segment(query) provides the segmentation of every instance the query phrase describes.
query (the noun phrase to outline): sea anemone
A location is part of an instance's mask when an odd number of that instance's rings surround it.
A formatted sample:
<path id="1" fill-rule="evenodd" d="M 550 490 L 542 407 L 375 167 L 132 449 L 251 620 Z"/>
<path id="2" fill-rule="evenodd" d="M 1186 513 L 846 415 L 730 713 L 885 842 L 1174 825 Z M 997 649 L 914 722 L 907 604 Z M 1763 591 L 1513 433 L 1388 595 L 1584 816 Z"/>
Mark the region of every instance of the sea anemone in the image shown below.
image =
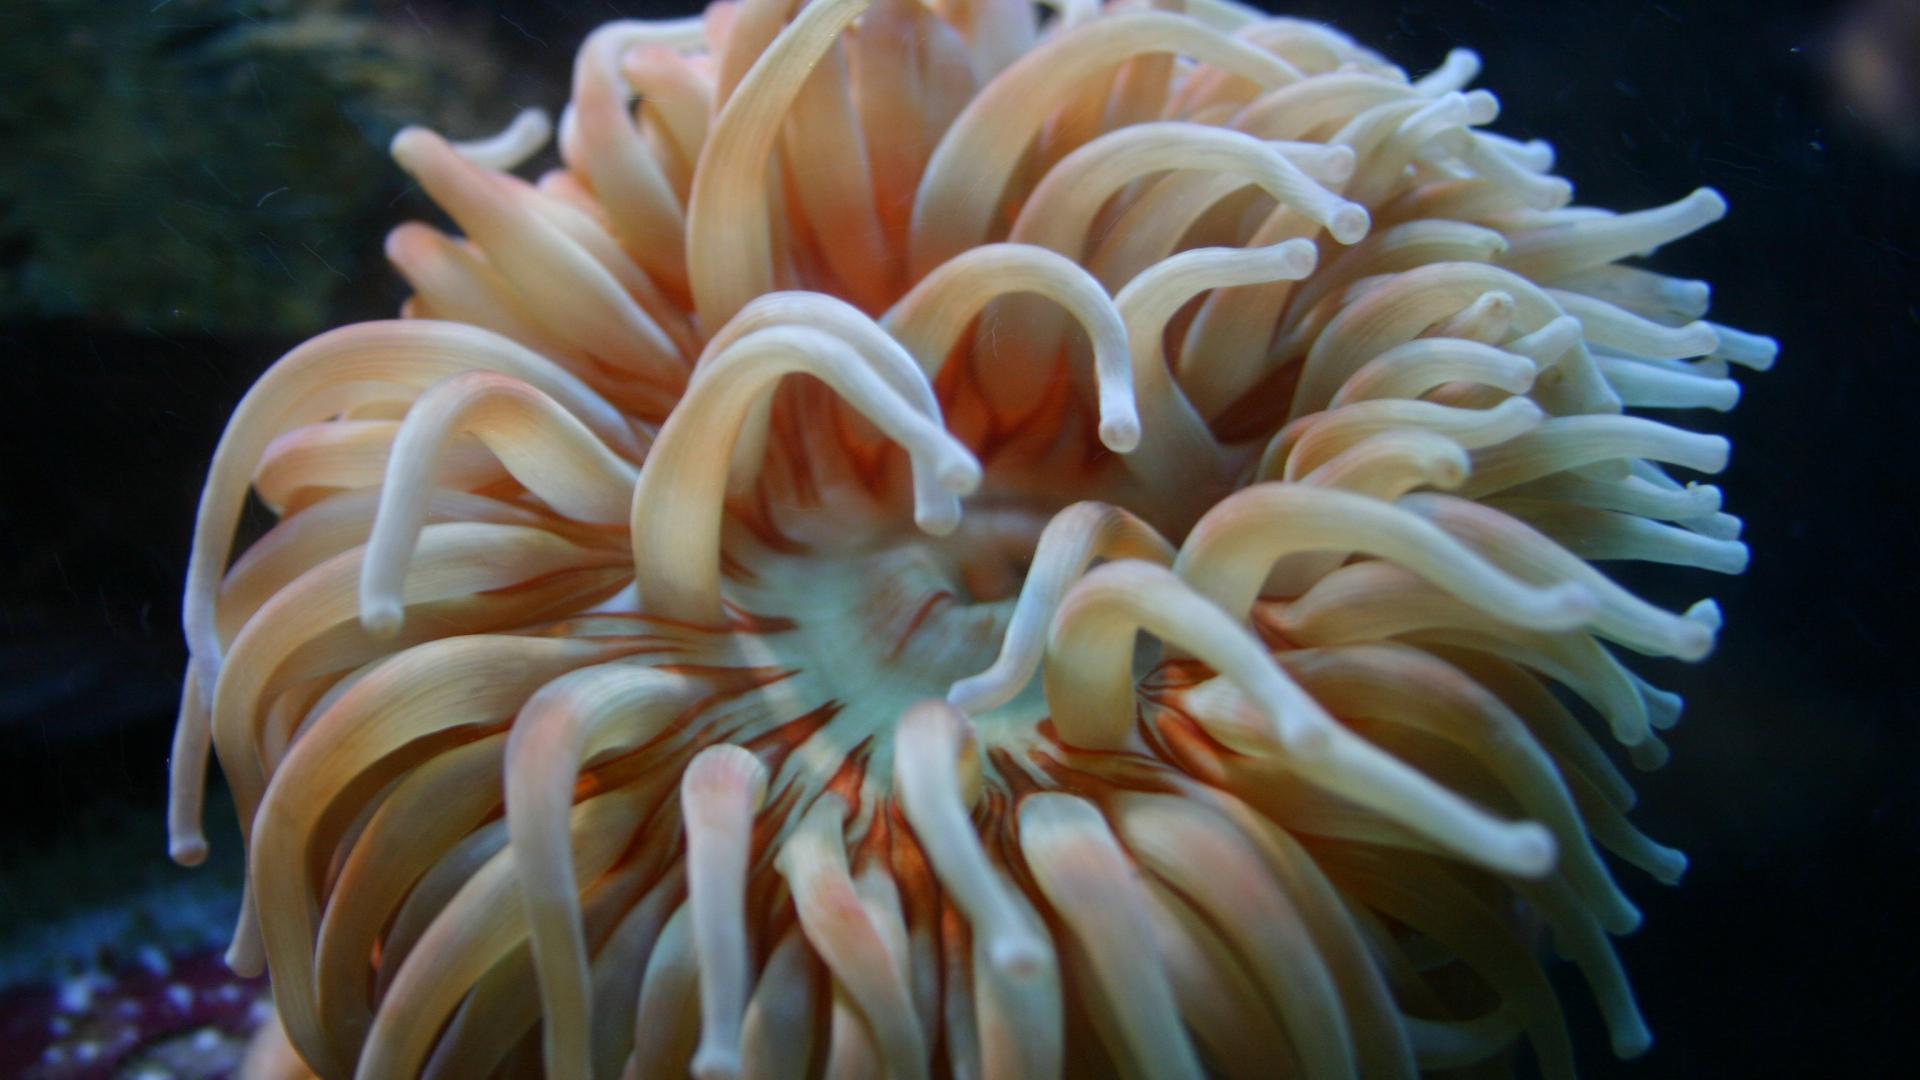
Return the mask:
<path id="1" fill-rule="evenodd" d="M 1729 365 L 1766 366 L 1772 342 L 1703 321 L 1708 288 L 1630 262 L 1724 214 L 1711 190 L 1633 214 L 1572 206 L 1549 147 L 1482 131 L 1499 110 L 1463 49 L 1418 80 L 1332 29 L 1212 0 L 1061 0 L 1043 20 L 1026 0 L 738 0 L 682 22 L 613 22 L 586 39 L 556 140 L 564 166 L 529 184 L 510 173 L 548 137 L 539 115 L 479 144 L 406 129 L 392 155 L 465 234 L 402 224 L 387 251 L 414 291 L 401 319 L 331 330 L 283 356 L 243 399 L 218 447 L 201 503 L 184 610 L 192 655 L 174 756 L 173 854 L 201 858 L 200 793 L 210 745 L 235 796 L 250 869 L 232 967 L 270 971 L 279 1026 L 306 1066 L 327 1077 L 948 1075 L 1401 1076 L 1531 1055 L 1546 1076 L 1570 1074 L 1574 1050 L 1539 955 L 1547 944 L 1579 966 L 1622 1056 L 1650 1041 L 1609 940 L 1640 921 L 1603 854 L 1671 883 L 1686 861 L 1627 822 L 1634 794 L 1602 744 L 1652 768 L 1681 706 L 1619 656 L 1705 657 L 1720 623 L 1711 601 L 1670 613 L 1589 565 L 1623 558 L 1738 573 L 1747 556 L 1716 489 L 1670 475 L 1721 470 L 1728 443 L 1623 411 L 1732 407 Z M 249 487 L 280 521 L 230 564 Z"/>

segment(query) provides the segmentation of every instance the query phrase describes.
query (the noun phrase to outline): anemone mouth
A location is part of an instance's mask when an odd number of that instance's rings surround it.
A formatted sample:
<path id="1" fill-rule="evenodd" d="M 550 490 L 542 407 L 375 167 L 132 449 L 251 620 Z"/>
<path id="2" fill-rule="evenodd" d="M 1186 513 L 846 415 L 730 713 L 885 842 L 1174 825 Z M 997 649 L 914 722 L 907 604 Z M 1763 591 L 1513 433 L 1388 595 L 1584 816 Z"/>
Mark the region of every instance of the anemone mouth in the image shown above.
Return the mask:
<path id="1" fill-rule="evenodd" d="M 1573 1071 L 1567 1029 L 1532 944 L 1539 926 L 1582 969 L 1622 1056 L 1650 1040 L 1608 940 L 1639 922 L 1606 856 L 1672 883 L 1686 860 L 1637 831 L 1615 754 L 1655 767 L 1681 702 L 1634 673 L 1619 652 L 1701 659 L 1720 625 L 1710 600 L 1676 614 L 1639 599 L 1591 564 L 1629 558 L 1738 573 L 1746 551 L 1716 489 L 1672 475 L 1723 469 L 1727 443 L 1625 411 L 1732 407 L 1730 365 L 1767 366 L 1772 342 L 1703 321 L 1708 290 L 1633 261 L 1726 212 L 1710 190 L 1634 214 L 1575 207 L 1548 148 L 1483 131 L 1499 111 L 1464 49 L 1418 80 L 1331 29 L 1210 0 L 1110 5 L 872 0 L 745 0 L 678 23 L 610 23 L 581 47 L 568 111 L 468 144 L 408 128 L 391 150 L 465 234 L 403 224 L 387 253 L 415 291 L 401 320 L 336 329 L 284 356 L 238 406 L 203 495 L 184 611 L 193 656 L 175 744 L 172 850 L 185 863 L 205 855 L 198 800 L 210 747 L 234 791 L 249 852 L 248 894 L 229 962 L 272 974 L 278 1014 L 258 1057 L 332 1076 L 1274 1075 L 1394 1077 L 1496 1062 L 1523 1043 L 1550 1077 Z M 250 486 L 282 521 L 229 566 L 233 533 Z M 511 171 L 556 130 L 564 167 L 528 183 Z"/>

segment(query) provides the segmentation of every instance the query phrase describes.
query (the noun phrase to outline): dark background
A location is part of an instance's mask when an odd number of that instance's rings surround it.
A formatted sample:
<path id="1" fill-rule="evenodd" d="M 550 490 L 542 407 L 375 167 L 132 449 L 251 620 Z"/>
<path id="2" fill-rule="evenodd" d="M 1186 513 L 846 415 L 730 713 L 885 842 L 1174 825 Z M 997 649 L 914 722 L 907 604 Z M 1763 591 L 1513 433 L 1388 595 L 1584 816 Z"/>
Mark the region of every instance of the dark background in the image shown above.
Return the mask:
<path id="1" fill-rule="evenodd" d="M 1735 415 L 1689 420 L 1733 437 L 1735 461 L 1722 481 L 1755 554 L 1744 578 L 1649 579 L 1666 601 L 1717 595 L 1729 619 L 1718 654 L 1702 666 L 1656 665 L 1648 674 L 1689 698 L 1671 766 L 1643 779 L 1639 824 L 1693 857 L 1691 874 L 1673 891 L 1625 873 L 1648 925 L 1619 945 L 1657 1039 L 1640 1063 L 1613 1063 L 1583 987 L 1561 979 L 1590 1076 L 1875 1075 L 1888 1071 L 1915 1015 L 1916 698 L 1912 653 L 1915 407 L 1920 404 L 1920 230 L 1911 139 L 1920 96 L 1896 84 L 1882 104 L 1836 92 L 1859 67 L 1838 29 L 1875 11 L 1870 40 L 1911 80 L 1920 6 L 1799 3 L 1349 3 L 1315 0 L 1278 7 L 1335 23 L 1418 74 L 1459 43 L 1476 47 L 1505 106 L 1498 131 L 1552 139 L 1580 201 L 1625 209 L 1657 204 L 1709 183 L 1733 204 L 1728 220 L 1660 254 L 1660 268 L 1714 281 L 1716 320 L 1778 337 L 1784 353 L 1774 372 L 1743 374 L 1747 395 Z M 564 0 L 487 3 L 30 3 L 1 14 L 0 112 L 0 602 L 0 938 L 119 892 L 172 882 L 158 812 L 179 667 L 178 592 L 200 479 L 226 414 L 261 368 L 324 326 L 391 314 L 403 292 L 379 258 L 386 228 L 431 211 L 383 159 L 386 135 L 410 118 L 468 137 L 498 128 L 522 104 L 560 105 L 573 47 L 600 20 L 688 6 Z"/>

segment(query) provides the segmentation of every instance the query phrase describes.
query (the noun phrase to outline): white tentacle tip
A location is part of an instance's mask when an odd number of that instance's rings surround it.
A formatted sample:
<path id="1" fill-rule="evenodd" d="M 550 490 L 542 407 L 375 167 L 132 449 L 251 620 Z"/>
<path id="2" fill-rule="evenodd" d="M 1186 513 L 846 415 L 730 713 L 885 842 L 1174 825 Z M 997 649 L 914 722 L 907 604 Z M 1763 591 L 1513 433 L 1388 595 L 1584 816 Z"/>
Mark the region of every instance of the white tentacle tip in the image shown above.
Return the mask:
<path id="1" fill-rule="evenodd" d="M 1529 186 L 1528 201 L 1533 208 L 1541 210 L 1552 210 L 1566 206 L 1571 202 L 1574 194 L 1574 186 L 1571 181 L 1559 176 L 1543 176 Z"/>
<path id="2" fill-rule="evenodd" d="M 709 1046 L 703 1045 L 696 1054 L 691 1065 L 690 1074 L 697 1080 L 738 1080 L 743 1074 L 742 1056 L 736 1047 Z"/>
<path id="3" fill-rule="evenodd" d="M 1303 238 L 1293 238 L 1273 247 L 1275 262 L 1275 272 L 1280 275 L 1282 280 L 1297 280 L 1306 278 L 1317 266 L 1319 255 L 1318 247 L 1310 240 Z"/>
<path id="4" fill-rule="evenodd" d="M 915 523 L 920 530 L 932 536 L 940 537 L 949 535 L 955 531 L 962 517 L 960 502 L 948 492 L 941 492 L 945 497 L 925 500 L 915 507 Z"/>
<path id="5" fill-rule="evenodd" d="M 1728 210 L 1728 203 L 1718 191 L 1710 187 L 1701 187 L 1689 194 L 1685 199 L 1689 209 L 1698 214 L 1704 223 L 1716 222 L 1724 218 Z"/>
<path id="6" fill-rule="evenodd" d="M 1636 1058 L 1646 1053 L 1652 1046 L 1653 1036 L 1641 1017 L 1637 1013 L 1621 1024 L 1618 1030 L 1612 1033 L 1610 1040 L 1611 1049 L 1617 1058 L 1624 1060 Z"/>
<path id="7" fill-rule="evenodd" d="M 428 251 L 435 236 L 431 227 L 419 222 L 405 222 L 389 230 L 383 242 L 383 253 L 388 261 L 396 267 L 405 267 L 417 257 Z"/>
<path id="8" fill-rule="evenodd" d="M 1357 243 L 1367 235 L 1371 227 L 1371 218 L 1365 207 L 1357 203 L 1343 202 L 1330 213 L 1325 224 L 1334 239 L 1345 246 Z"/>
<path id="9" fill-rule="evenodd" d="M 1022 980 L 1038 977 L 1046 968 L 1046 952 L 1037 941 L 1027 934 L 1002 935 L 990 943 L 987 950 L 988 961 L 995 971 L 1009 978 Z"/>
<path id="10" fill-rule="evenodd" d="M 1629 759 L 1635 768 L 1643 772 L 1652 772 L 1663 768 L 1671 759 L 1671 749 L 1663 742 L 1656 738 L 1649 737 L 1628 745 L 1627 750 Z"/>
<path id="11" fill-rule="evenodd" d="M 1707 408 L 1713 411 L 1724 413 L 1729 412 L 1736 408 L 1742 398 L 1742 384 L 1729 378 L 1716 381 L 1712 393 L 1701 403 Z"/>
<path id="12" fill-rule="evenodd" d="M 758 804 L 764 794 L 767 778 L 766 766 L 751 750 L 737 744 L 719 743 L 707 747 L 694 756 L 682 777 L 683 784 L 696 789 L 737 789 L 745 791 L 753 803 Z"/>
<path id="13" fill-rule="evenodd" d="M 1461 313 L 1460 320 L 1510 322 L 1518 311 L 1518 302 L 1510 292 L 1496 289 L 1483 292 Z"/>
<path id="14" fill-rule="evenodd" d="M 1470 476 L 1471 467 L 1470 460 L 1462 449 L 1456 454 L 1439 455 L 1429 464 L 1425 478 L 1430 485 L 1441 490 L 1452 490 L 1458 488 Z"/>
<path id="15" fill-rule="evenodd" d="M 1692 605 L 1678 622 L 1669 642 L 1669 651 L 1677 658 L 1688 661 L 1697 661 L 1705 658 L 1713 651 L 1723 622 L 1718 604 L 1708 598 Z"/>
<path id="16" fill-rule="evenodd" d="M 1657 281 L 1658 294 L 1665 303 L 1683 312 L 1690 312 L 1694 318 L 1706 312 L 1711 304 L 1712 291 L 1710 283 L 1696 279 L 1667 278 Z"/>
<path id="17" fill-rule="evenodd" d="M 1732 448 L 1730 440 L 1720 436 L 1712 436 L 1705 443 L 1706 452 L 1703 456 L 1702 466 L 1699 471 L 1711 474 L 1717 474 L 1725 470 L 1730 461 Z"/>
<path id="18" fill-rule="evenodd" d="M 1602 918 L 1602 926 L 1612 936 L 1624 936 L 1636 932 L 1644 923 L 1644 916 L 1641 910 L 1623 895 L 1618 900 Z"/>
<path id="19" fill-rule="evenodd" d="M 1689 607 L 1685 613 L 1685 618 L 1704 626 L 1715 633 L 1724 625 L 1723 615 L 1716 601 L 1709 598 L 1697 602 Z"/>
<path id="20" fill-rule="evenodd" d="M 1712 652 L 1716 642 L 1716 628 L 1690 618 L 1680 619 L 1669 637 L 1666 650 L 1676 658 L 1690 662 L 1702 660 Z"/>
<path id="21" fill-rule="evenodd" d="M 1681 850 L 1654 843 L 1648 871 L 1658 881 L 1669 886 L 1678 884 L 1690 867 L 1690 860 Z"/>
<path id="22" fill-rule="evenodd" d="M 1555 629 L 1573 629 L 1587 624 L 1600 610 L 1600 598 L 1590 587 L 1577 582 L 1563 582 L 1544 589 L 1542 599 L 1542 620 Z"/>
<path id="23" fill-rule="evenodd" d="M 1719 336 L 1712 324 L 1702 320 L 1696 320 L 1676 328 L 1680 348 L 1689 357 L 1707 356 L 1716 353 L 1720 346 Z"/>
<path id="24" fill-rule="evenodd" d="M 1122 412 L 1115 410 L 1102 419 L 1099 430 L 1101 441 L 1108 449 L 1120 454 L 1130 453 L 1138 447 L 1142 434 L 1138 416 L 1129 409 Z"/>
<path id="25" fill-rule="evenodd" d="M 176 836 L 169 839 L 169 856 L 174 863 L 183 867 L 194 867 L 204 862 L 209 852 L 209 845 L 204 836 L 197 834 Z"/>
<path id="26" fill-rule="evenodd" d="M 1526 397 L 1512 397 L 1495 406 L 1493 411 L 1498 412 L 1502 411 L 1514 417 L 1516 422 L 1531 427 L 1545 421 L 1547 414 L 1538 404 Z"/>
<path id="27" fill-rule="evenodd" d="M 553 130 L 551 118 L 544 109 L 529 107 L 520 111 L 502 131 L 490 137 L 453 143 L 454 149 L 473 163 L 484 168 L 508 171 L 518 167 L 540 151 L 551 136 Z"/>
<path id="28" fill-rule="evenodd" d="M 1333 753 L 1334 741 L 1328 725 L 1308 722 L 1296 717 L 1277 718 L 1276 735 L 1281 747 L 1288 755 L 1301 762 L 1323 761 Z"/>
<path id="29" fill-rule="evenodd" d="M 1719 488 L 1713 485 L 1690 481 L 1685 486 L 1684 490 L 1687 496 L 1696 502 L 1698 516 L 1704 516 L 1717 513 L 1722 509 L 1724 497 Z"/>
<path id="30" fill-rule="evenodd" d="M 1498 118 L 1502 104 L 1493 92 L 1479 88 L 1462 95 L 1465 104 L 1467 121 L 1472 126 L 1483 126 L 1491 123 Z"/>
<path id="31" fill-rule="evenodd" d="M 404 607 L 398 600 L 388 597 L 363 598 L 360 619 L 363 629 L 375 638 L 383 639 L 392 638 L 404 623 Z"/>
<path id="32" fill-rule="evenodd" d="M 953 708 L 969 716 L 977 715 L 982 709 L 977 707 L 992 694 L 992 687 L 985 681 L 985 673 L 957 680 L 949 687 L 944 700 Z"/>
<path id="33" fill-rule="evenodd" d="M 1736 515 L 1715 511 L 1705 516 L 1686 523 L 1687 527 L 1713 539 L 1730 541 L 1739 539 L 1744 532 L 1744 521 Z"/>
<path id="34" fill-rule="evenodd" d="M 925 534 L 936 538 L 949 536 L 956 530 L 959 523 L 958 517 L 944 514 L 927 514 L 916 516 L 916 525 Z"/>
<path id="35" fill-rule="evenodd" d="M 1656 730 L 1669 730 L 1676 726 L 1684 713 L 1685 703 L 1681 695 L 1643 684 L 1640 689 L 1647 706 L 1650 722 Z"/>
<path id="36" fill-rule="evenodd" d="M 1744 543 L 1736 540 L 1723 542 L 1716 550 L 1717 557 L 1707 564 L 1706 568 L 1731 575 L 1743 574 L 1749 568 L 1751 561 L 1751 549 Z"/>
<path id="37" fill-rule="evenodd" d="M 950 454 L 943 455 L 935 470 L 936 477 L 943 488 L 958 495 L 968 495 L 977 490 L 982 480 L 982 470 L 978 461 L 969 453 L 963 450 L 958 450 Z"/>
<path id="38" fill-rule="evenodd" d="M 1502 850 L 1499 854 L 1499 861 L 1503 868 L 1518 876 L 1529 878 L 1543 877 L 1552 871 L 1557 860 L 1557 846 L 1550 831 L 1537 822 L 1526 821 L 1507 826 Z"/>
<path id="39" fill-rule="evenodd" d="M 1556 152 L 1552 144 L 1547 140 L 1535 138 L 1513 146 L 1513 154 L 1515 161 L 1531 171 L 1542 173 L 1550 172 L 1556 162 Z"/>
<path id="40" fill-rule="evenodd" d="M 1771 337 L 1738 330 L 1718 323 L 1712 323 L 1718 341 L 1714 355 L 1736 365 L 1762 371 L 1770 369 L 1778 359 L 1779 343 Z"/>
<path id="41" fill-rule="evenodd" d="M 428 129 L 417 125 L 409 125 L 396 132 L 389 143 L 389 154 L 403 170 L 411 172 L 409 161 L 417 161 L 419 155 L 435 142 L 440 140 L 440 136 Z"/>

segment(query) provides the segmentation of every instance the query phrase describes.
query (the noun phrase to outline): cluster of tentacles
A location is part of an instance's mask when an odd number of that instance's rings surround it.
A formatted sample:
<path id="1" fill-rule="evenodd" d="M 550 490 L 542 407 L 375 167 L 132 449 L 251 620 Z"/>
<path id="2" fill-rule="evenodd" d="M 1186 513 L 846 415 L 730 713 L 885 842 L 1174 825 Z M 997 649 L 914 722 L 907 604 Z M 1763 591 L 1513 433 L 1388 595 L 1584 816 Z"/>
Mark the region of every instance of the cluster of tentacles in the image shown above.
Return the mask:
<path id="1" fill-rule="evenodd" d="M 1547 148 L 1483 131 L 1499 109 L 1465 50 L 1417 80 L 1331 29 L 1207 0 L 1033 5 L 1019 0 L 737 0 L 680 23 L 611 23 L 585 41 L 556 139 L 564 166 L 530 183 L 511 174 L 549 135 L 537 114 L 477 144 L 407 129 L 392 153 L 465 235 L 403 224 L 387 249 L 414 291 L 403 319 L 330 331 L 284 356 L 242 401 L 218 449 L 201 507 L 185 611 L 193 656 L 175 751 L 174 856 L 199 861 L 202 773 L 215 747 L 248 843 L 249 888 L 230 963 L 271 973 L 280 1028 L 306 1067 L 328 1077 L 633 1076 L 1402 1076 L 1531 1054 L 1547 1076 L 1567 1076 L 1575 1058 L 1539 953 L 1546 941 L 1583 971 L 1622 1055 L 1649 1042 L 1609 940 L 1639 921 L 1606 856 L 1671 883 L 1685 862 L 1626 821 L 1634 796 L 1610 755 L 1655 767 L 1681 704 L 1622 663 L 1621 652 L 1700 659 L 1719 625 L 1711 602 L 1672 614 L 1623 589 L 1590 563 L 1628 558 L 1737 573 L 1747 557 L 1717 490 L 1669 475 L 1722 469 L 1727 443 L 1623 411 L 1732 407 L 1729 365 L 1766 366 L 1772 342 L 1702 321 L 1709 290 L 1629 263 L 1724 213 L 1712 191 L 1634 214 L 1575 207 Z M 250 489 L 280 522 L 230 561 Z"/>

